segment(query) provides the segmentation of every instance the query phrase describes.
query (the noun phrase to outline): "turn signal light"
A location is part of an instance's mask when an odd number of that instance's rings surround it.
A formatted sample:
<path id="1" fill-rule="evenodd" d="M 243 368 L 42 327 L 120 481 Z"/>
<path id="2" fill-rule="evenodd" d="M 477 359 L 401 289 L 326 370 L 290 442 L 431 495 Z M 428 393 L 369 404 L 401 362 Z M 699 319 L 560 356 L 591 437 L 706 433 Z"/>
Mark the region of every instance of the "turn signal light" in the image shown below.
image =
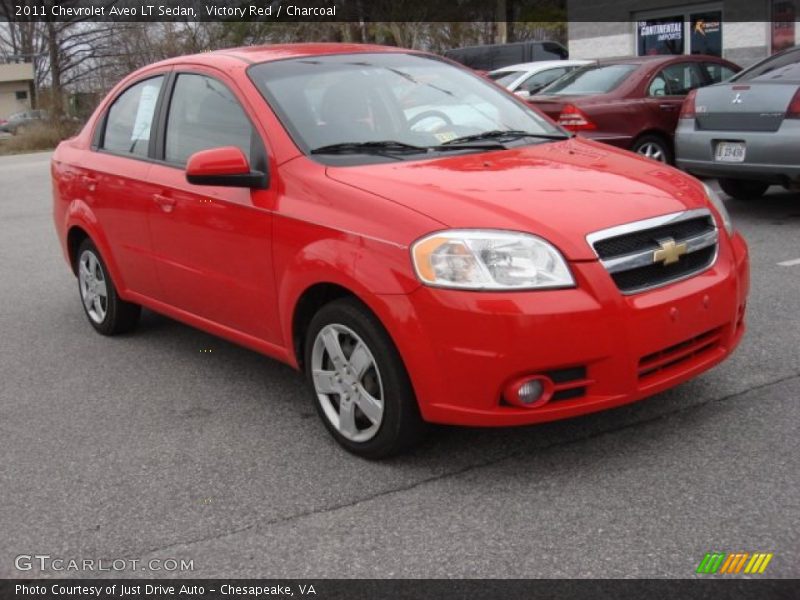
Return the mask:
<path id="1" fill-rule="evenodd" d="M 568 130 L 573 132 L 591 130 L 595 130 L 597 127 L 583 111 L 576 106 L 571 104 L 566 104 L 562 110 L 558 119 L 558 124 Z"/>
<path id="2" fill-rule="evenodd" d="M 790 103 L 787 111 L 786 118 L 800 119 L 800 90 L 799 88 L 793 97 Z"/>
<path id="3" fill-rule="evenodd" d="M 696 90 L 691 90 L 685 99 L 682 105 L 679 117 L 681 119 L 694 119 L 696 116 L 696 103 L 695 105 Z"/>

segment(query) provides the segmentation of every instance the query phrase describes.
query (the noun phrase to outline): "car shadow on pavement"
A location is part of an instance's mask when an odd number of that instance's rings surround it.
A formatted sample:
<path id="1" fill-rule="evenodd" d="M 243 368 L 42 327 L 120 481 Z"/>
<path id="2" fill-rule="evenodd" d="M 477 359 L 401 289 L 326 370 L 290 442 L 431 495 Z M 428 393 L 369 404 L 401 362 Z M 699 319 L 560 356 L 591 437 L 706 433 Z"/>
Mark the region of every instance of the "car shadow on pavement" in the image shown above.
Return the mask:
<path id="1" fill-rule="evenodd" d="M 146 310 L 137 333 L 148 347 L 160 346 L 157 352 L 188 350 L 174 361 L 175 376 L 208 378 L 208 382 L 244 381 L 252 397 L 256 397 L 265 422 L 280 429 L 296 431 L 310 437 L 302 441 L 304 447 L 315 446 L 320 460 L 338 463 L 342 460 L 362 461 L 335 445 L 316 415 L 303 375 L 284 364 L 239 346 Z M 530 426 L 495 428 L 474 428 L 432 425 L 425 440 L 409 453 L 383 461 L 382 465 L 390 465 L 412 471 L 448 468 L 456 456 L 461 467 L 491 462 L 520 454 L 591 440 L 613 431 L 642 427 L 642 436 L 650 438 L 653 429 L 643 427 L 648 423 L 699 405 L 714 394 L 713 384 L 695 380 L 669 391 L 620 408 L 561 421 Z M 191 415 L 202 418 L 226 418 L 211 410 L 192 409 Z M 242 396 L 238 394 L 226 401 L 228 410 L 237 411 L 235 404 Z"/>
<path id="2" fill-rule="evenodd" d="M 725 196 L 725 203 L 726 207 L 734 219 L 740 215 L 766 221 L 773 225 L 782 225 L 800 218 L 800 192 L 790 191 L 774 185 L 763 197 L 751 200 L 741 201 Z"/>

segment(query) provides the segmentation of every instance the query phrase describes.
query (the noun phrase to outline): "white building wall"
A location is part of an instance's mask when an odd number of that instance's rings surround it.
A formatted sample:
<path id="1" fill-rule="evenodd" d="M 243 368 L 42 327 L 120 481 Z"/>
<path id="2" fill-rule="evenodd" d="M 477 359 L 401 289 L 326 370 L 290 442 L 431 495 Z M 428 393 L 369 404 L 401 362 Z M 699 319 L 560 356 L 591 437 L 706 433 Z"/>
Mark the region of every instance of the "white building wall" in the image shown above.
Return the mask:
<path id="1" fill-rule="evenodd" d="M 579 39 L 570 39 L 568 45 L 569 55 L 571 59 L 591 59 L 617 57 L 634 55 L 636 51 L 635 46 L 635 37 L 632 31 L 629 33 L 594 37 Z"/>

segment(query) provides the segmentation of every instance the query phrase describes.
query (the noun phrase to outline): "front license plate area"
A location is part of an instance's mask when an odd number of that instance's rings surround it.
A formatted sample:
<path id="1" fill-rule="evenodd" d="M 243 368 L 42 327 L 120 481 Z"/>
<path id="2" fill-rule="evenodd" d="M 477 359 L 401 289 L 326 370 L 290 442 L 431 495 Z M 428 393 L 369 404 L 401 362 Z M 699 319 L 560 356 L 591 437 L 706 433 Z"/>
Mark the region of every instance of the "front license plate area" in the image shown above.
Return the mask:
<path id="1" fill-rule="evenodd" d="M 715 154 L 715 160 L 719 162 L 728 162 L 737 163 L 745 161 L 746 150 L 746 146 L 744 142 L 719 142 L 716 147 Z"/>

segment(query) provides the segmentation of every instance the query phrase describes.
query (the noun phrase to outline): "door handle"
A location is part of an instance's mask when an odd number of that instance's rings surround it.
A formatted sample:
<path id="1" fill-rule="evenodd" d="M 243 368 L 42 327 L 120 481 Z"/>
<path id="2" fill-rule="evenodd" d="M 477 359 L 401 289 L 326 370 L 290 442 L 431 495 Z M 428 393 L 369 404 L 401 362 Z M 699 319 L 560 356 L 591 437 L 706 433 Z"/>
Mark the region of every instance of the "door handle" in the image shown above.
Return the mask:
<path id="1" fill-rule="evenodd" d="M 154 194 L 153 199 L 161 208 L 165 212 L 169 213 L 175 208 L 176 200 L 160 194 Z"/>
<path id="2" fill-rule="evenodd" d="M 90 192 L 95 192 L 97 185 L 97 180 L 91 177 L 85 175 L 81 177 L 81 180 L 84 185 Z"/>
<path id="3" fill-rule="evenodd" d="M 668 111 L 673 111 L 678 109 L 677 105 L 667 104 L 660 104 L 659 107 L 661 110 Z"/>

